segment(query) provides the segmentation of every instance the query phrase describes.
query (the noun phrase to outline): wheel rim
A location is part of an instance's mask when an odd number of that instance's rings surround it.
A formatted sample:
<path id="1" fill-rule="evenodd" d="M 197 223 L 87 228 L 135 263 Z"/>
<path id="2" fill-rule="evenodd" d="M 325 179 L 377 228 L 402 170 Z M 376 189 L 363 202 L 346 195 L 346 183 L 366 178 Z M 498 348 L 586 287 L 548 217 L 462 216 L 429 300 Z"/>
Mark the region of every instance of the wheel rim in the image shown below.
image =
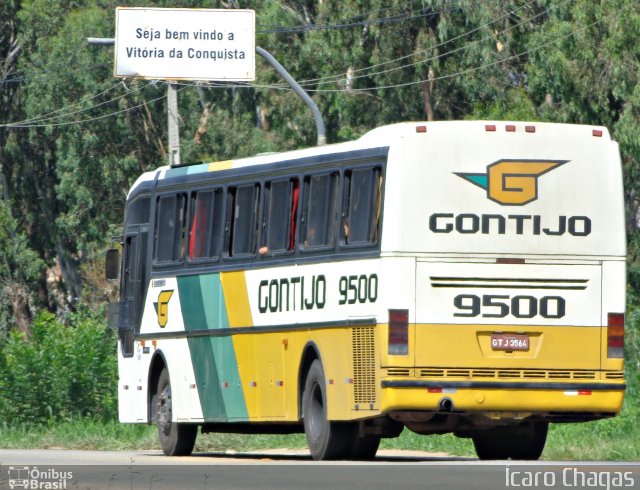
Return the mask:
<path id="1" fill-rule="evenodd" d="M 171 390 L 170 385 L 166 385 L 161 392 L 158 397 L 157 418 L 157 422 L 160 435 L 164 437 L 168 437 L 170 432 L 172 415 L 171 396 Z"/>
<path id="2" fill-rule="evenodd" d="M 310 394 L 309 413 L 309 436 L 316 441 L 320 439 L 323 431 L 325 423 L 324 402 L 322 390 L 318 383 L 314 383 Z"/>

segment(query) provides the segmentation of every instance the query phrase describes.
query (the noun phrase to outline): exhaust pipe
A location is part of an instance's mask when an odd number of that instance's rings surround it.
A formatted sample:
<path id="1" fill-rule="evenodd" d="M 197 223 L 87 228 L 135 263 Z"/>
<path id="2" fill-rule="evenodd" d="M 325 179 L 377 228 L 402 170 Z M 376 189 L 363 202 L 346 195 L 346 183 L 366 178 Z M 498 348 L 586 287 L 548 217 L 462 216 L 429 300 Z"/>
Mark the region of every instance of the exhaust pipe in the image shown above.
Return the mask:
<path id="1" fill-rule="evenodd" d="M 442 412 L 451 412 L 453 408 L 453 403 L 451 399 L 447 397 L 446 398 L 442 398 L 439 403 L 439 411 Z"/>

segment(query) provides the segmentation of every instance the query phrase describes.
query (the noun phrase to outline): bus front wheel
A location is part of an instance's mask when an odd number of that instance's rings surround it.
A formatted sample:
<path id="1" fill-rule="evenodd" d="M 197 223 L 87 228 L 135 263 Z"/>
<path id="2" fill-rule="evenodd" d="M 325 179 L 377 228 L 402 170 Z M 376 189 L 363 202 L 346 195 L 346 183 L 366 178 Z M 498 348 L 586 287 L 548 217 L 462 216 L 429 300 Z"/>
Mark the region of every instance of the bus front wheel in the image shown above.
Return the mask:
<path id="1" fill-rule="evenodd" d="M 314 460 L 329 460 L 342 459 L 348 457 L 350 452 L 353 432 L 353 424 L 349 423 L 329 421 L 327 417 L 327 407 L 326 384 L 321 362 L 318 360 L 314 360 L 307 375 L 302 398 L 303 420 L 306 437 L 311 454 Z"/>
<path id="2" fill-rule="evenodd" d="M 194 424 L 184 424 L 172 422 L 172 394 L 169 376 L 167 369 L 163 369 L 158 379 L 156 417 L 158 431 L 161 448 L 164 454 L 168 456 L 176 456 L 191 455 L 197 435 L 197 430 L 198 426 Z"/>
<path id="3" fill-rule="evenodd" d="M 548 422 L 535 422 L 523 427 L 515 427 L 488 429 L 472 437 L 477 456 L 482 460 L 512 459 L 513 460 L 536 460 L 540 458 L 546 442 L 548 427 Z"/>

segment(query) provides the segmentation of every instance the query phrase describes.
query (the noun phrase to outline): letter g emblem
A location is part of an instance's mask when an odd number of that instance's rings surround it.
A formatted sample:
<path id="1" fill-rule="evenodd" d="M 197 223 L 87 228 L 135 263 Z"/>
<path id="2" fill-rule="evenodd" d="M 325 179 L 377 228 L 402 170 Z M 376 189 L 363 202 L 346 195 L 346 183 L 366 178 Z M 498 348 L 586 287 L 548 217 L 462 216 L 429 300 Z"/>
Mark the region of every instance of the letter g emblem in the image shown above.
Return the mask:
<path id="1" fill-rule="evenodd" d="M 487 191 L 487 197 L 494 202 L 505 205 L 523 205 L 536 200 L 538 196 L 538 177 L 569 161 L 566 160 L 511 160 L 504 159 L 495 162 L 487 166 L 486 174 L 462 173 L 455 173 L 460 177 Z"/>
<path id="2" fill-rule="evenodd" d="M 157 308 L 156 309 L 158 319 L 158 323 L 161 328 L 165 327 L 168 321 L 168 305 L 174 291 L 172 290 L 166 290 L 160 292 L 158 298 L 158 302 L 153 305 Z"/>

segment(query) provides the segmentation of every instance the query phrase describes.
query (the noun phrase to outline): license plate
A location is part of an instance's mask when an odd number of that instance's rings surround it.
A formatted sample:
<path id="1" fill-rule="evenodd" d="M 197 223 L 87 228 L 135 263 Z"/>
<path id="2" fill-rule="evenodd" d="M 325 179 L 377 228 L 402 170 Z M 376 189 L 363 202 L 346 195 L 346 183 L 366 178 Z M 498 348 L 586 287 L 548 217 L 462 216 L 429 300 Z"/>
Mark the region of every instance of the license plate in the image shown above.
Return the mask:
<path id="1" fill-rule="evenodd" d="M 491 346 L 492 350 L 513 351 L 528 351 L 530 344 L 529 337 L 528 335 L 514 334 L 491 334 Z"/>

